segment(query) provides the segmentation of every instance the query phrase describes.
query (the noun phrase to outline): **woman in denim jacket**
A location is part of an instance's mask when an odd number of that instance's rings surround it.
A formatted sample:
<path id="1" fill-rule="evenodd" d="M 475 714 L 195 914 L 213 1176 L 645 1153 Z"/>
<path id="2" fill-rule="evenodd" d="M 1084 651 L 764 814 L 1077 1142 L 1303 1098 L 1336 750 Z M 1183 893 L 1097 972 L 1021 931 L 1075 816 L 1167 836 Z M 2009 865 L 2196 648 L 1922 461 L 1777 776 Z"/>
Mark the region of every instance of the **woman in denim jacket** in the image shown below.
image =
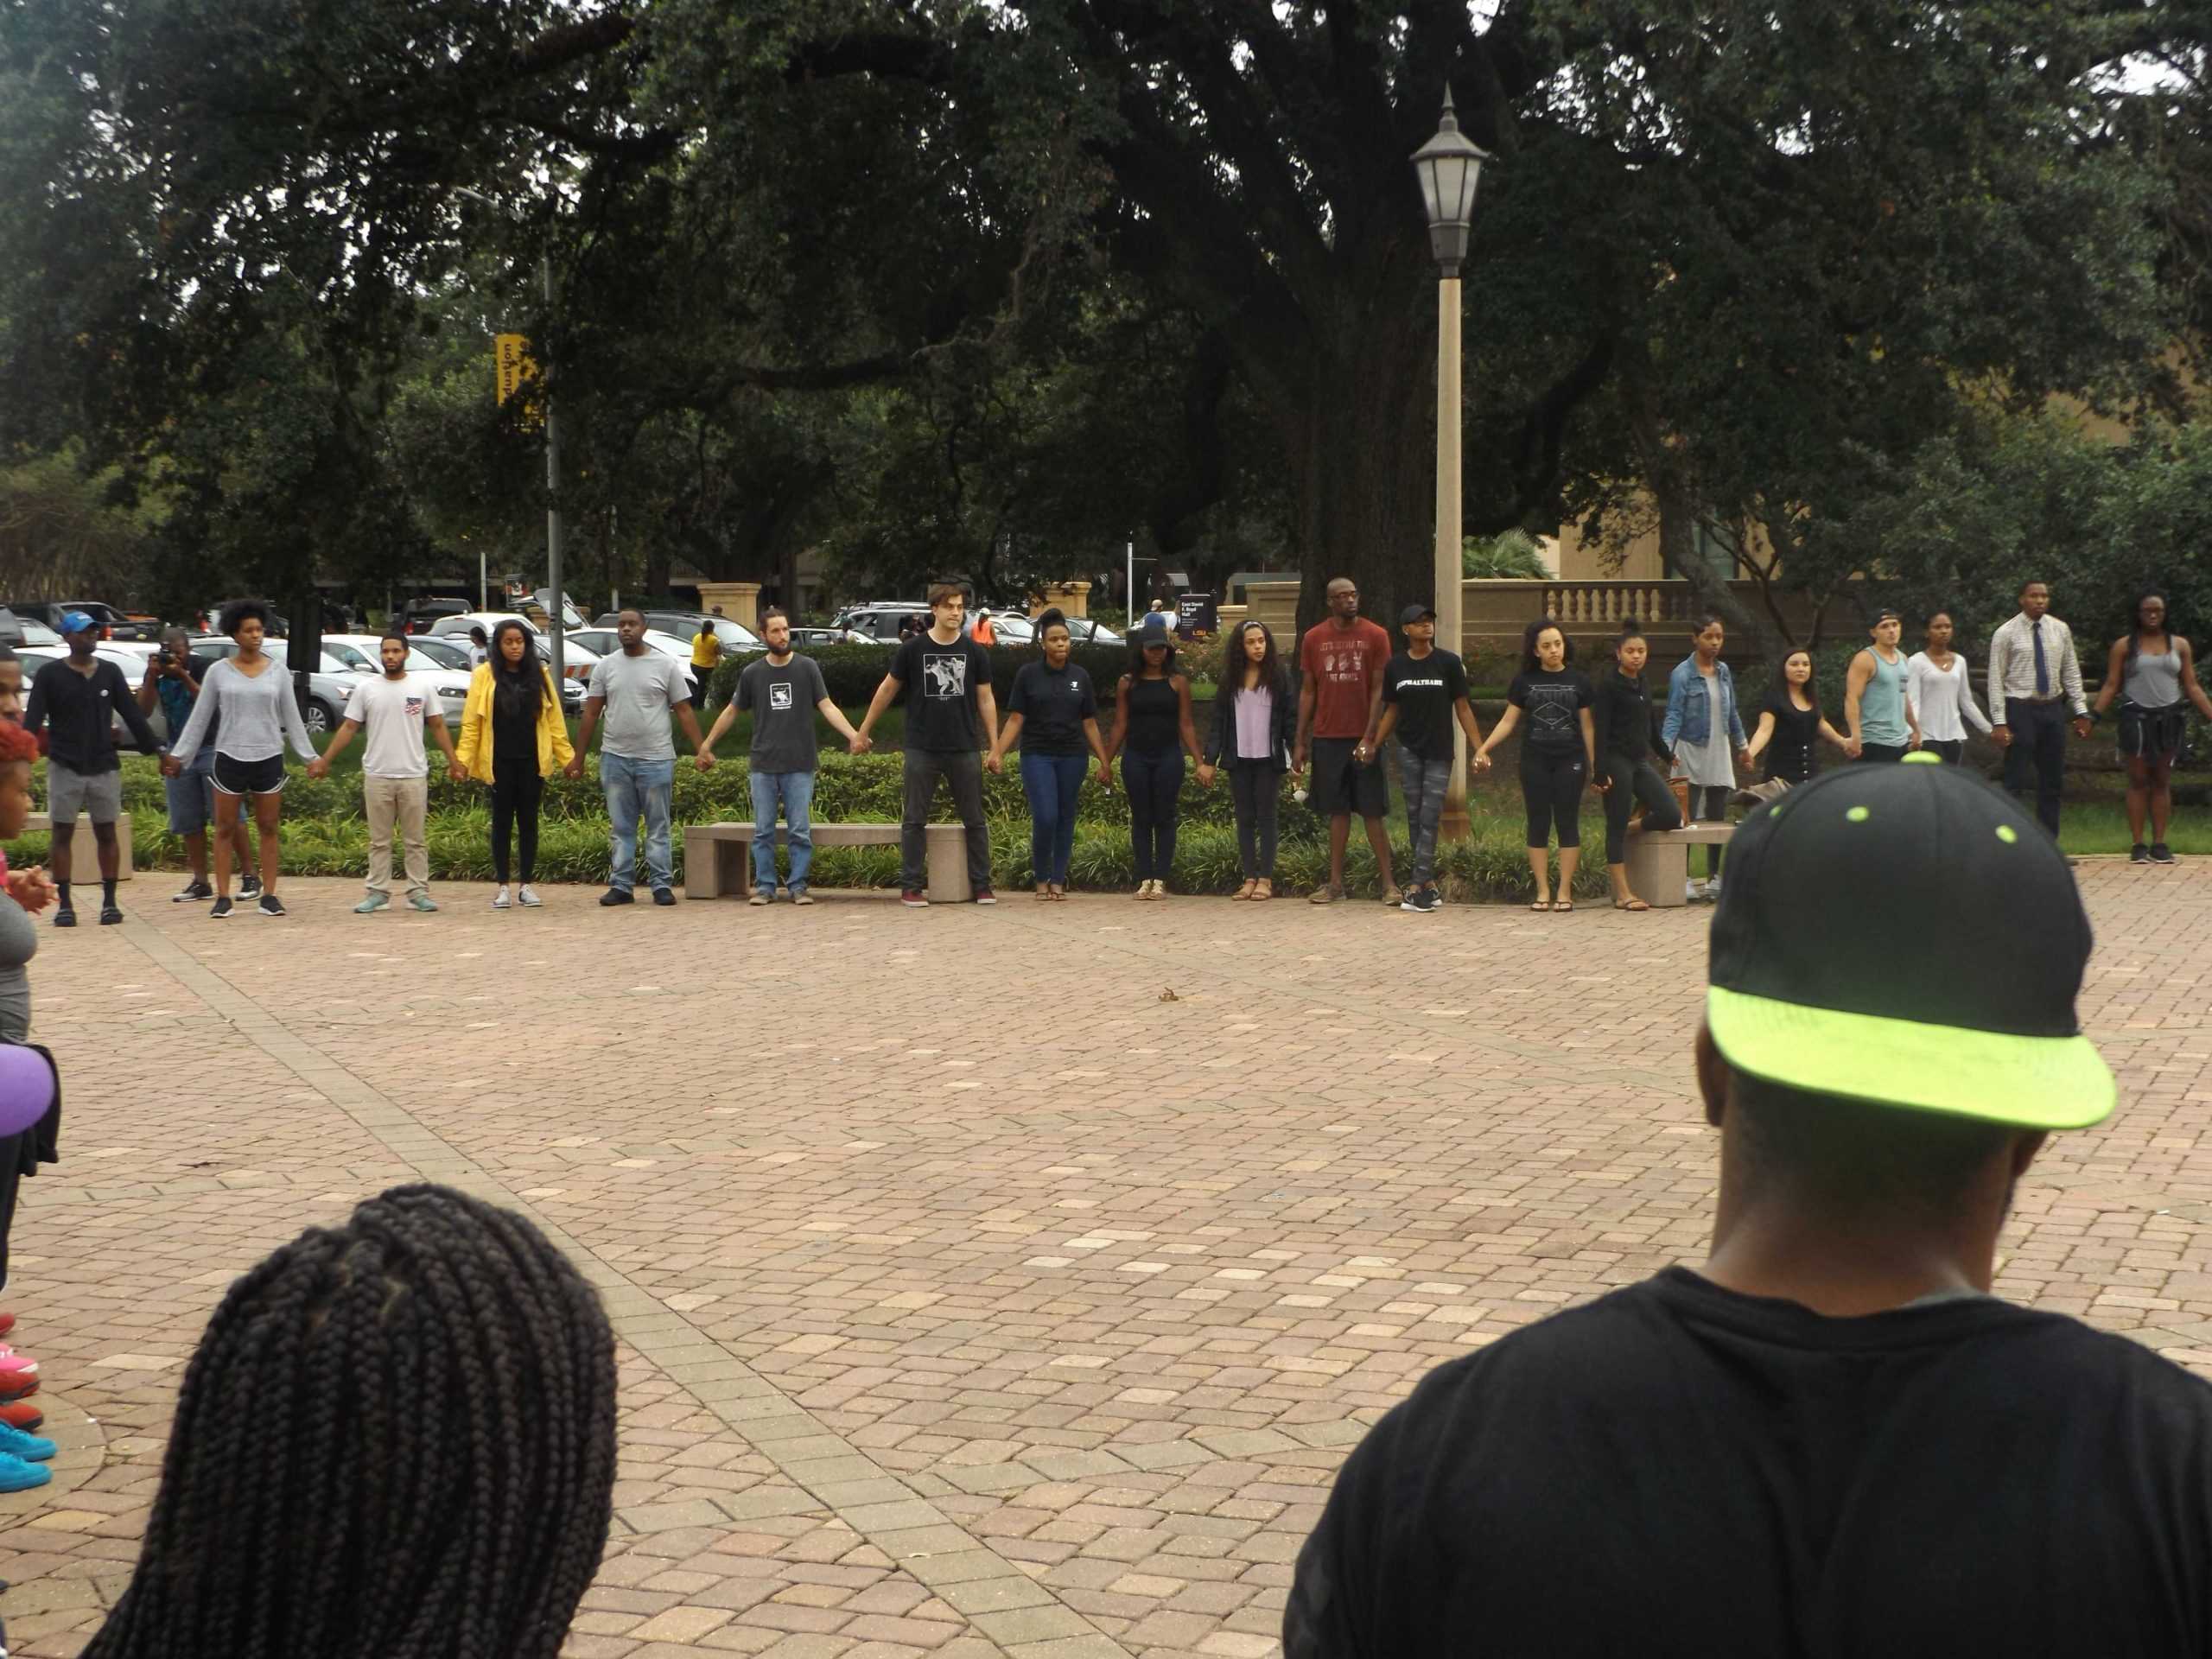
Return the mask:
<path id="1" fill-rule="evenodd" d="M 1725 642 L 1725 626 L 1720 617 L 1709 613 L 1700 619 L 1693 653 L 1672 671 L 1662 738 L 1675 760 L 1675 775 L 1689 781 L 1689 817 L 1694 821 L 1725 821 L 1728 797 L 1735 785 L 1734 761 L 1748 766 L 1746 732 L 1739 715 L 1731 669 L 1719 658 Z M 1717 898 L 1722 848 L 1709 844 L 1706 849 L 1707 881 L 1687 883 L 1687 899 Z"/>

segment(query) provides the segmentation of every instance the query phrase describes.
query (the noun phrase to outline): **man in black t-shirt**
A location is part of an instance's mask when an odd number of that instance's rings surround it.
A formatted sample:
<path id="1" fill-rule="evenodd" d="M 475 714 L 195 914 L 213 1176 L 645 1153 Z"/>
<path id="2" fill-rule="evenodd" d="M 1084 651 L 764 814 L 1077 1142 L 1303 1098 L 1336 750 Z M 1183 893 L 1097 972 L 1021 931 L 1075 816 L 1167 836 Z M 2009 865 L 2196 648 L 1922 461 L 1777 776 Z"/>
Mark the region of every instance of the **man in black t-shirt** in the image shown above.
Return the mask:
<path id="1" fill-rule="evenodd" d="M 1462 661 L 1456 653 L 1435 648 L 1436 614 L 1431 607 L 1416 602 L 1405 607 L 1400 623 L 1408 644 L 1386 664 L 1378 722 L 1366 746 L 1376 753 L 1395 732 L 1399 742 L 1399 773 L 1407 808 L 1413 873 L 1399 908 L 1412 913 L 1432 913 L 1441 906 L 1434 875 L 1437 834 L 1454 762 L 1453 722 L 1465 733 L 1471 754 L 1478 753 L 1483 735 L 1469 700 L 1469 685 Z M 1475 770 L 1487 769 L 1488 757 L 1481 756 Z"/>
<path id="2" fill-rule="evenodd" d="M 120 669 L 94 654 L 100 626 L 89 613 L 71 610 L 60 619 L 69 656 L 47 664 L 34 679 L 22 721 L 35 737 L 43 726 L 48 731 L 48 810 L 52 830 L 50 865 L 60 897 L 53 925 L 76 926 L 72 892 L 73 830 L 80 814 L 92 820 L 103 898 L 99 921 L 112 925 L 124 920 L 115 893 L 120 869 L 120 846 L 115 826 L 124 809 L 112 723 L 119 716 L 143 753 L 156 753 L 162 747 Z"/>
<path id="3" fill-rule="evenodd" d="M 968 870 L 975 903 L 995 905 L 982 791 L 982 750 L 996 741 L 998 721 L 988 653 L 968 637 L 963 626 L 966 599 L 959 587 L 940 582 L 929 591 L 933 626 L 901 644 L 855 734 L 855 743 L 866 747 L 874 726 L 902 690 L 908 690 L 904 748 L 904 804 L 902 818 L 902 903 L 917 907 L 927 905 L 926 824 L 940 778 L 946 781 L 964 828 Z"/>
<path id="4" fill-rule="evenodd" d="M 2202 1655 L 2212 1649 L 2212 1389 L 2141 1344 L 1991 1296 L 1995 1247 L 2015 1189 L 2050 1132 L 2096 1123 L 2114 1103 L 2113 1078 L 2075 1020 L 2091 931 L 2061 852 L 2012 801 L 1979 779 L 1912 756 L 1905 766 L 1836 772 L 1755 812 L 1737 833 L 1711 938 L 1708 1001 L 1695 1057 L 1707 1121 L 1720 1130 L 1719 1192 L 1710 1256 L 1531 1325 L 1433 1372 L 1354 1451 L 1298 1564 L 1283 1622 L 1286 1659 L 1458 1659 L 1460 1655 L 1719 1656 Z M 1907 935 L 1973 939 L 1970 950 L 1897 950 Z"/>

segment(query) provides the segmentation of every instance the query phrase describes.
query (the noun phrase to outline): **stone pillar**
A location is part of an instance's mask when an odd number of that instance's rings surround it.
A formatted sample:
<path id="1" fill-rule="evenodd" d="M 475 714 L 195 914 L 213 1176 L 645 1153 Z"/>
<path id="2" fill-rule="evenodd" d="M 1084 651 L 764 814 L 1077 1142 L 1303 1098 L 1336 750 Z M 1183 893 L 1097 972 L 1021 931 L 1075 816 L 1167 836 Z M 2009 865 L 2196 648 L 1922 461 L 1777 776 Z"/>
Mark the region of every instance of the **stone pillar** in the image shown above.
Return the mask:
<path id="1" fill-rule="evenodd" d="M 1088 581 L 1078 581 L 1046 584 L 1042 597 L 1031 599 L 1029 614 L 1033 617 L 1049 607 L 1058 607 L 1069 619 L 1087 618 L 1088 596 L 1093 584 Z"/>
<path id="2" fill-rule="evenodd" d="M 710 613 L 719 605 L 725 617 L 758 633 L 761 583 L 747 582 L 702 582 L 698 585 L 701 608 Z"/>

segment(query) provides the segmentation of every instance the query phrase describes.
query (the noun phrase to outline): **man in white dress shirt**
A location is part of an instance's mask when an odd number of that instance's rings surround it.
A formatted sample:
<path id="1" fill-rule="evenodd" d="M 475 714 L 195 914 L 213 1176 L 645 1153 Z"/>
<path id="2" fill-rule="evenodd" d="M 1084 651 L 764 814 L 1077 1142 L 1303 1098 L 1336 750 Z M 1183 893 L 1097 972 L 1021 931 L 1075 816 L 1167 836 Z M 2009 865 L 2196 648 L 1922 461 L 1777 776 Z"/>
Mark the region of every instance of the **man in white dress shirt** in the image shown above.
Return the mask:
<path id="1" fill-rule="evenodd" d="M 2069 711 L 2075 733 L 2087 737 L 2091 726 L 2072 633 L 2065 622 L 2049 615 L 2049 585 L 2039 580 L 2024 582 L 2019 593 L 2020 612 L 1995 630 L 1989 652 L 1988 704 L 1993 739 L 2005 750 L 2005 787 L 2024 797 L 2033 772 L 2037 816 L 2055 839 L 2058 835 Z"/>

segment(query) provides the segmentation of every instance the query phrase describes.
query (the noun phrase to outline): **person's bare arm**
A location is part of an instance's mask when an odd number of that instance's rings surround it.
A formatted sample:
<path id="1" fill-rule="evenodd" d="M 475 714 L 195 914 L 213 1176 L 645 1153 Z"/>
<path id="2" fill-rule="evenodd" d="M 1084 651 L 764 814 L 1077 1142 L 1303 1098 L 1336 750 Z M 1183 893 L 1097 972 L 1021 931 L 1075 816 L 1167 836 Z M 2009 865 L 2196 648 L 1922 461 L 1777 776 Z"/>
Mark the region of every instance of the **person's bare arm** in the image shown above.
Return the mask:
<path id="1" fill-rule="evenodd" d="M 2212 700 L 2200 685 L 2194 664 L 2192 647 L 2186 639 L 2172 635 L 2172 647 L 2181 654 L 2181 683 L 2184 695 L 2206 720 L 2212 721 Z"/>
<path id="2" fill-rule="evenodd" d="M 1477 771 L 1486 769 L 1490 764 L 1487 755 L 1480 752 L 1483 736 L 1478 720 L 1469 699 L 1462 696 L 1454 706 L 1454 714 L 1465 736 L 1469 751 L 1471 769 Z"/>
<path id="3" fill-rule="evenodd" d="M 1309 672 L 1301 677 L 1299 696 L 1296 734 L 1294 753 L 1294 771 L 1303 772 L 1310 750 L 1311 731 L 1317 707 L 1317 693 L 1313 677 Z"/>
<path id="4" fill-rule="evenodd" d="M 1753 734 L 1746 747 L 1746 753 L 1749 760 L 1755 764 L 1773 735 L 1777 723 L 1775 713 L 1770 709 L 1760 713 Z"/>
<path id="5" fill-rule="evenodd" d="M 724 706 L 708 731 L 705 741 L 696 757 L 696 763 L 702 771 L 714 765 L 714 747 L 724 735 L 734 722 L 739 712 L 738 699 L 734 696 Z M 848 727 L 847 736 L 851 735 Z"/>
<path id="6" fill-rule="evenodd" d="M 871 732 L 874 725 L 888 708 L 903 686 L 903 682 L 894 675 L 887 673 L 880 683 L 855 733 L 856 739 L 866 739 Z"/>
<path id="7" fill-rule="evenodd" d="M 463 774 L 454 745 L 435 695 L 426 696 L 425 725 L 437 746 L 446 757 L 449 776 L 457 779 Z"/>
<path id="8" fill-rule="evenodd" d="M 977 697 L 978 711 L 988 744 L 995 746 L 999 727 L 999 715 L 994 690 L 987 681 L 978 688 Z"/>
<path id="9" fill-rule="evenodd" d="M 1002 770 L 1005 753 L 1015 745 L 1025 721 L 1025 714 L 1015 709 L 1007 715 L 987 755 L 985 762 L 987 768 L 995 772 Z"/>
<path id="10" fill-rule="evenodd" d="M 1115 715 L 1104 747 L 1102 763 L 1109 765 L 1120 753 L 1127 734 L 1128 699 L 1134 677 L 1125 674 L 1117 683 Z"/>
<path id="11" fill-rule="evenodd" d="M 2106 714 L 2120 692 L 2125 671 L 2126 638 L 2113 640 L 2108 652 L 2107 664 L 2102 683 L 2092 707 L 2094 714 L 2101 717 Z"/>
<path id="12" fill-rule="evenodd" d="M 705 747 L 704 736 L 698 724 L 694 704 L 688 699 L 676 704 L 676 712 L 679 725 L 694 748 L 695 755 Z"/>
<path id="13" fill-rule="evenodd" d="M 1853 657 L 1847 678 L 1846 721 L 1848 733 L 1847 752 L 1856 758 L 1863 748 L 1861 708 L 1863 691 L 1874 672 L 1872 652 L 1861 651 Z"/>
<path id="14" fill-rule="evenodd" d="M 307 764 L 305 770 L 309 778 L 320 779 L 327 775 L 333 762 L 346 748 L 359 728 L 359 722 L 348 717 L 341 721 L 321 754 Z"/>
<path id="15" fill-rule="evenodd" d="M 1598 778 L 1596 749 L 1593 717 L 1590 709 L 1586 707 L 1579 710 L 1579 721 L 1584 739 L 1587 765 L 1587 778 L 1595 785 Z"/>
<path id="16" fill-rule="evenodd" d="M 1111 787 L 1112 775 L 1108 751 L 1096 716 L 1085 716 L 1083 721 L 1083 728 L 1088 745 L 1097 763 L 1096 777 L 1102 785 Z"/>
<path id="17" fill-rule="evenodd" d="M 584 760 L 605 702 L 604 696 L 588 696 L 585 701 L 580 727 L 573 746 L 574 753 L 565 769 L 566 774 L 574 779 L 582 776 Z"/>
<path id="18" fill-rule="evenodd" d="M 1483 741 L 1478 752 L 1478 760 L 1486 767 L 1491 752 L 1505 740 L 1517 727 L 1521 712 L 1518 706 L 1509 702 L 1486 740 Z"/>

